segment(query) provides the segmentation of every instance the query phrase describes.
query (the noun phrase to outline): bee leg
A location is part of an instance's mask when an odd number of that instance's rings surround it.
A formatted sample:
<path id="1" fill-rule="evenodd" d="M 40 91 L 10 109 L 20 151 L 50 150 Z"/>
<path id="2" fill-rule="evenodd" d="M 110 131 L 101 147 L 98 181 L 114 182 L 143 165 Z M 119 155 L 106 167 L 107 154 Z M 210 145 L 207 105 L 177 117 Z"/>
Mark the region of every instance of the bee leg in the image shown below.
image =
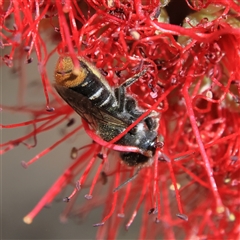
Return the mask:
<path id="1" fill-rule="evenodd" d="M 128 87 L 136 81 L 142 76 L 146 73 L 147 70 L 146 69 L 142 71 L 128 79 L 117 88 L 115 90 L 115 95 L 118 101 L 119 107 L 119 111 L 122 112 L 125 110 L 125 102 L 126 88 Z"/>
<path id="2" fill-rule="evenodd" d="M 140 117 L 144 112 L 137 108 L 136 103 L 136 101 L 132 98 L 128 98 L 124 101 L 126 101 L 125 106 L 125 111 L 129 113 L 136 118 Z M 147 127 L 150 131 L 156 130 L 158 124 L 157 123 L 156 119 L 154 119 L 151 115 L 144 119 L 144 121 Z"/>
<path id="3" fill-rule="evenodd" d="M 157 122 L 155 121 L 154 120 L 152 117 L 148 117 L 145 119 L 144 120 L 147 126 L 150 131 L 155 130 L 157 127 Z"/>
<path id="4" fill-rule="evenodd" d="M 138 167 L 136 171 L 133 176 L 124 182 L 113 190 L 113 192 L 116 192 L 117 191 L 127 184 L 132 181 L 136 178 L 138 174 L 141 169 L 141 167 Z"/>
<path id="5" fill-rule="evenodd" d="M 124 82 L 119 86 L 121 87 L 127 88 L 128 87 L 136 81 L 147 72 L 147 69 L 145 69 L 140 72 L 129 78 Z"/>
<path id="6" fill-rule="evenodd" d="M 125 98 L 126 92 L 125 88 L 120 86 L 121 87 L 116 88 L 115 91 L 115 96 L 117 100 L 118 104 L 118 111 L 120 112 L 124 112 L 125 108 Z"/>

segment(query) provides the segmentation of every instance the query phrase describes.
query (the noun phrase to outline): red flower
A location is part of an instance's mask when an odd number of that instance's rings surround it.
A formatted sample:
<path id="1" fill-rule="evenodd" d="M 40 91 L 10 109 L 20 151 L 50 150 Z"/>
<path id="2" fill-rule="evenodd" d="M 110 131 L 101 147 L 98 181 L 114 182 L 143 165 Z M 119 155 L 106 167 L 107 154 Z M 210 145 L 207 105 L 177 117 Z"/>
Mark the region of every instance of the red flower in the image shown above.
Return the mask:
<path id="1" fill-rule="evenodd" d="M 75 75 L 79 70 L 77 56 L 85 57 L 98 68 L 112 87 L 120 86 L 126 79 L 146 68 L 147 73 L 126 90 L 146 112 L 118 136 L 106 144 L 85 122 L 64 135 L 60 140 L 44 150 L 27 162 L 22 162 L 25 168 L 60 145 L 64 147 L 64 142 L 83 128 L 96 141 L 91 144 L 73 149 L 71 155 L 75 160 L 64 172 L 35 207 L 23 220 L 27 223 L 31 223 L 33 219 L 45 205 L 50 203 L 67 185 L 77 182 L 72 194 L 65 199 L 68 203 L 62 216 L 62 220 L 70 216 L 84 214 L 96 206 L 104 206 L 102 219 L 96 219 L 95 226 L 99 227 L 97 239 L 112 239 L 117 237 L 120 226 L 124 224 L 129 229 L 141 207 L 142 213 L 142 223 L 139 229 L 139 239 L 158 238 L 162 236 L 166 239 L 182 238 L 187 239 L 237 239 L 239 232 L 240 202 L 239 198 L 240 174 L 240 129 L 240 69 L 240 39 L 239 4 L 232 0 L 212 1 L 191 1 L 181 2 L 185 15 L 181 20 L 173 18 L 173 10 L 178 8 L 173 0 L 167 7 L 157 1 L 87 1 L 79 3 L 75 1 L 40 1 L 10 1 L 1 6 L 2 47 L 10 52 L 1 58 L 7 66 L 12 67 L 19 63 L 19 76 L 24 73 L 23 58 L 27 64 L 37 60 L 32 58 L 33 51 L 37 54 L 38 67 L 46 100 L 45 107 L 38 108 L 26 107 L 19 101 L 19 106 L 2 106 L 2 111 L 13 111 L 33 114 L 33 119 L 26 122 L 2 125 L 2 128 L 13 128 L 25 126 L 33 126 L 33 130 L 21 137 L 2 144 L 2 154 L 22 144 L 29 148 L 36 146 L 38 134 L 58 127 L 61 123 L 74 124 L 73 110 L 66 105 L 54 90 L 46 70 L 47 62 L 56 52 L 62 56 L 70 56 L 73 60 Z M 159 114 L 158 142 L 152 165 L 138 169 L 123 164 L 118 154 L 110 149 L 136 151 L 129 146 L 120 149 L 116 142 L 143 119 L 153 111 Z M 89 200 L 85 206 L 76 207 L 76 199 L 82 188 L 90 189 L 84 197 Z M 20 78 L 20 100 L 24 94 L 24 78 Z M 31 138 L 35 139 L 33 145 L 26 143 Z M 14 28 L 9 27 L 9 21 L 14 21 Z M 127 184 L 120 186 L 128 180 Z"/>

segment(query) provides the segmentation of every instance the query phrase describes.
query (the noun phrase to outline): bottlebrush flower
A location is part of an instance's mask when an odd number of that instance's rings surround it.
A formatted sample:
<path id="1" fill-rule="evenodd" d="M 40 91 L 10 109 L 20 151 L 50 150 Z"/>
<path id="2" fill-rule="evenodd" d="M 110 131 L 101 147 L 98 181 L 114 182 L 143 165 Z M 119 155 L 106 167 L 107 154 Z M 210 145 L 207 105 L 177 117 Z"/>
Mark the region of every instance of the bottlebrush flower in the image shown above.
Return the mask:
<path id="1" fill-rule="evenodd" d="M 57 127 L 63 123 L 74 124 L 73 119 L 78 117 L 62 100 L 52 87 L 53 80 L 46 70 L 49 59 L 56 53 L 62 56 L 70 56 L 73 60 L 75 75 L 79 70 L 77 56 L 82 56 L 97 67 L 112 87 L 120 86 L 126 79 L 146 68 L 147 73 L 126 90 L 146 112 L 117 138 L 108 143 L 104 142 L 84 121 L 57 141 L 27 162 L 21 162 L 26 168 L 40 158 L 61 145 L 63 147 L 66 140 L 83 129 L 96 141 L 86 146 L 73 147 L 71 156 L 74 160 L 34 208 L 23 220 L 30 224 L 42 208 L 49 203 L 68 185 L 76 182 L 72 194 L 65 199 L 67 203 L 66 208 L 62 215 L 62 220 L 72 216 L 85 214 L 95 207 L 104 206 L 102 219 L 96 219 L 94 226 L 98 227 L 97 239 L 113 239 L 117 237 L 120 226 L 125 225 L 130 232 L 132 222 L 139 216 L 142 220 L 139 230 L 139 239 L 149 239 L 162 237 L 166 239 L 237 239 L 239 233 L 240 201 L 239 197 L 240 175 L 240 72 L 239 68 L 240 62 L 240 6 L 238 1 L 229 0 L 189 1 L 131 1 L 87 1 L 12 1 L 1 3 L 1 46 L 9 53 L 2 57 L 2 63 L 9 67 L 19 65 L 20 99 L 25 91 L 23 62 L 29 64 L 33 61 L 32 54 L 36 52 L 39 74 L 42 80 L 42 89 L 46 98 L 44 107 L 34 108 L 30 105 L 10 106 L 2 105 L 2 111 L 10 111 L 31 113 L 33 117 L 30 121 L 12 124 L 4 124 L 1 128 L 18 128 L 24 126 L 32 126 L 33 130 L 22 136 L 1 144 L 3 154 L 23 143 L 28 148 L 34 147 L 39 134 Z M 159 113 L 158 143 L 152 165 L 138 169 L 123 164 L 117 153 L 111 149 L 117 149 L 116 141 L 152 111 Z M 89 189 L 85 197 L 89 201 L 83 206 L 76 206 L 77 196 L 82 197 L 81 188 Z M 30 145 L 27 140 L 34 138 L 34 144 Z M 9 27 L 12 20 L 14 27 Z M 140 210 L 143 215 L 137 216 Z M 128 181 L 126 185 L 117 188 Z"/>

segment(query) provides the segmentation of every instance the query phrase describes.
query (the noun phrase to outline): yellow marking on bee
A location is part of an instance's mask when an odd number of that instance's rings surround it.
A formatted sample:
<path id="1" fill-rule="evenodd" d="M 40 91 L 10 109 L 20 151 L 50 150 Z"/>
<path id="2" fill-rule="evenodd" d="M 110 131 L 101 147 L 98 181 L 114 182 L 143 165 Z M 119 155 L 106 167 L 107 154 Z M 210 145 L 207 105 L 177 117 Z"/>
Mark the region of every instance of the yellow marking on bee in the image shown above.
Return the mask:
<path id="1" fill-rule="evenodd" d="M 64 86 L 68 88 L 75 87 L 82 83 L 85 79 L 87 75 L 87 71 L 83 68 L 77 68 L 75 67 L 71 57 L 67 56 L 65 57 L 60 57 L 58 60 L 55 70 L 55 77 L 56 83 L 62 86 Z"/>

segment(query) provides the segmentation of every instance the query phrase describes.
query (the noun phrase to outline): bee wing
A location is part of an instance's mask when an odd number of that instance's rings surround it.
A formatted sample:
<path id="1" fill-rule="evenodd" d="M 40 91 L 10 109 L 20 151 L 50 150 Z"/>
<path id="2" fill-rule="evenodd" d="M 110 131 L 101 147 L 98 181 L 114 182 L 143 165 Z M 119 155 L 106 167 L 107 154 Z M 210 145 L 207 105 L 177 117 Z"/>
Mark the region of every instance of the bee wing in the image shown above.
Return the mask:
<path id="1" fill-rule="evenodd" d="M 128 124 L 117 118 L 111 115 L 106 111 L 93 105 L 91 101 L 86 97 L 81 94 L 74 91 L 66 87 L 59 85 L 55 84 L 54 86 L 58 93 L 73 109 L 95 129 L 97 128 L 98 123 L 102 123 L 107 124 L 114 125 L 125 128 L 129 125 Z"/>

